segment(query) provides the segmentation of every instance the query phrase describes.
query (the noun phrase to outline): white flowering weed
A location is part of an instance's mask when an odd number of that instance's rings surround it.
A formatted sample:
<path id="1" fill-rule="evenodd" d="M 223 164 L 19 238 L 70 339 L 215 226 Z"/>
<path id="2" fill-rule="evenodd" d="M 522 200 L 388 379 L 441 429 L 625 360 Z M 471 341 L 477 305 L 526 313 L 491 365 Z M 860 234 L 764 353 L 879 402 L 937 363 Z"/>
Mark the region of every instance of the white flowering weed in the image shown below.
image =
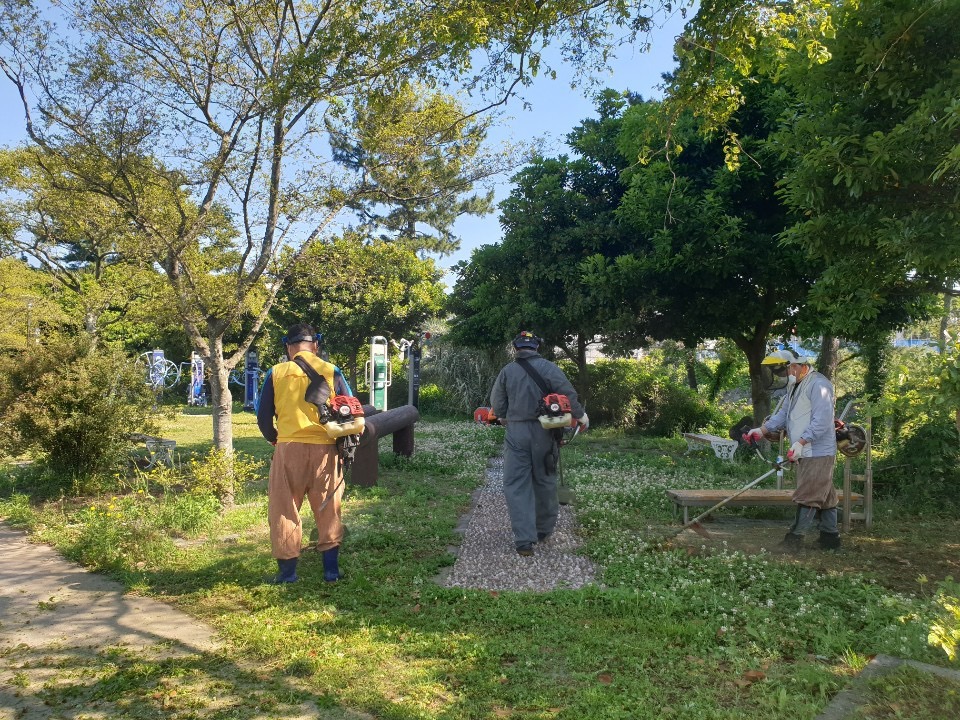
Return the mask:
<path id="1" fill-rule="evenodd" d="M 667 616 L 695 618 L 713 629 L 721 645 L 752 647 L 758 654 L 800 655 L 806 653 L 834 656 L 851 647 L 863 646 L 892 654 L 922 655 L 926 652 L 924 631 L 932 610 L 930 602 L 892 593 L 860 575 L 819 575 L 801 566 L 783 563 L 764 552 L 754 555 L 702 547 L 700 552 L 659 549 L 660 540 L 672 529 L 663 525 L 673 515 L 667 489 L 700 488 L 739 488 L 746 482 L 733 471 L 713 472 L 708 463 L 701 469 L 665 466 L 662 458 L 651 461 L 641 452 L 586 456 L 581 452 L 567 475 L 576 489 L 577 513 L 586 552 L 603 570 L 601 578 L 606 587 L 632 590 Z"/>

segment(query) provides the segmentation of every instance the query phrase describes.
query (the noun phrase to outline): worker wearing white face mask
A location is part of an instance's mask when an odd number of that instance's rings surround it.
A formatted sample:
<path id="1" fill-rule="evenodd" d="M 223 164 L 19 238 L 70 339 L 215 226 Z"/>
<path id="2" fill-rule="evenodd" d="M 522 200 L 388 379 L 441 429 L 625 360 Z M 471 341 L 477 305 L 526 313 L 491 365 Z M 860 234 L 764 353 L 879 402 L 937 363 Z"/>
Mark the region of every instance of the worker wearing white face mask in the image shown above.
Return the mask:
<path id="1" fill-rule="evenodd" d="M 792 498 L 797 507 L 796 517 L 782 544 L 786 549 L 800 548 L 804 536 L 816 523 L 820 532 L 817 544 L 821 549 L 840 549 L 840 540 L 837 522 L 838 497 L 833 481 L 836 452 L 836 435 L 834 423 L 834 386 L 825 376 L 813 369 L 812 358 L 800 357 L 791 350 L 779 350 L 766 357 L 762 364 L 770 366 L 773 374 L 789 378 L 786 397 L 775 413 L 759 428 L 752 429 L 748 436 L 755 439 L 765 432 L 775 433 L 785 428 L 792 444 L 787 454 L 787 460 L 796 464 L 797 486 Z"/>

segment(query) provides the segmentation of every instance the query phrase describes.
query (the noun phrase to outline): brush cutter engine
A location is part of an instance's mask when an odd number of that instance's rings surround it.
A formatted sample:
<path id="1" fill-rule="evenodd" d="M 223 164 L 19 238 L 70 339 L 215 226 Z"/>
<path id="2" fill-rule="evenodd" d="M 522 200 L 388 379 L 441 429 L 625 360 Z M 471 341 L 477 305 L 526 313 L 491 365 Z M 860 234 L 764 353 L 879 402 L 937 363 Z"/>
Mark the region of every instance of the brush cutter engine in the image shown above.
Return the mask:
<path id="1" fill-rule="evenodd" d="M 866 430 L 862 427 L 855 424 L 847 424 L 838 419 L 835 422 L 835 430 L 837 445 L 837 451 L 847 457 L 854 457 L 858 455 L 865 449 L 867 441 Z"/>
<path id="2" fill-rule="evenodd" d="M 499 419 L 490 407 L 479 407 L 474 412 L 474 421 L 480 424 L 488 426 L 501 424 Z"/>
<path id="3" fill-rule="evenodd" d="M 545 429 L 555 429 L 569 427 L 575 424 L 569 399 L 566 395 L 551 393 L 542 398 L 538 408 L 538 420 Z"/>
<path id="4" fill-rule="evenodd" d="M 856 457 L 865 449 L 867 441 L 866 431 L 862 426 L 855 424 L 848 424 L 839 419 L 834 419 L 835 433 L 838 452 L 847 457 Z M 730 435 L 732 439 L 742 440 L 750 428 L 748 427 L 750 418 L 744 418 L 730 429 Z M 779 433 L 772 433 L 768 431 L 764 433 L 764 439 L 773 442 L 779 439 Z M 769 416 L 764 421 L 768 420 Z"/>
<path id="5" fill-rule="evenodd" d="M 338 438 L 349 435 L 358 435 L 363 432 L 365 424 L 363 408 L 358 399 L 352 396 L 338 395 L 331 398 L 329 403 L 319 406 L 320 421 L 324 426 L 328 435 L 334 438 Z"/>

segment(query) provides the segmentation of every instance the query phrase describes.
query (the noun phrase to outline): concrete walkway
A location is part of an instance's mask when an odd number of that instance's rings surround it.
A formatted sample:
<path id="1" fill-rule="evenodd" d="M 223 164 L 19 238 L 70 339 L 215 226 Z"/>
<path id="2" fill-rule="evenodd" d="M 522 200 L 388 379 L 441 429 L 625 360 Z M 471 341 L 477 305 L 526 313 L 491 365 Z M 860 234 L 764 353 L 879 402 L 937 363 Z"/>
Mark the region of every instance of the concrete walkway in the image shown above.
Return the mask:
<path id="1" fill-rule="evenodd" d="M 22 645 L 37 649 L 56 647 L 88 647 L 94 645 L 120 645 L 130 649 L 141 649 L 163 643 L 171 643 L 191 652 L 211 651 L 219 647 L 212 629 L 166 604 L 149 598 L 126 594 L 123 586 L 100 575 L 92 573 L 65 559 L 49 546 L 29 543 L 25 534 L 0 525 L 0 651 Z"/>
<path id="2" fill-rule="evenodd" d="M 857 708 L 868 700 L 869 685 L 872 680 L 894 671 L 902 665 L 908 665 L 922 672 L 936 675 L 960 683 L 960 671 L 884 655 L 877 655 L 847 687 L 837 694 L 816 720 L 849 720 L 856 717 Z M 943 716 L 942 720 L 953 720 Z M 938 720 L 936 717 L 929 720 Z"/>
<path id="3" fill-rule="evenodd" d="M 50 718 L 63 716 L 43 703 L 38 692 L 45 684 L 60 682 L 66 667 L 75 669 L 90 665 L 95 655 L 109 648 L 148 654 L 152 658 L 189 656 L 215 650 L 220 646 L 211 628 L 166 604 L 148 598 L 127 594 L 123 586 L 66 560 L 49 546 L 30 543 L 25 534 L 0 524 L 0 718 Z"/>

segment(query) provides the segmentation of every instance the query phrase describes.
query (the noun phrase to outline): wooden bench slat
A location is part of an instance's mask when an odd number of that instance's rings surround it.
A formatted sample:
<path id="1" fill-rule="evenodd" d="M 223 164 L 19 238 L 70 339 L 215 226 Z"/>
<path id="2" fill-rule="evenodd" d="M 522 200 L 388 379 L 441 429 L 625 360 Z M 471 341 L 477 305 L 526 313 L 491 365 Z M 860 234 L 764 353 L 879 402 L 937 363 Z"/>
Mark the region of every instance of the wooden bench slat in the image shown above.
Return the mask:
<path id="1" fill-rule="evenodd" d="M 682 508 L 684 525 L 689 521 L 689 507 L 711 507 L 736 493 L 737 489 L 704 489 L 690 490 L 672 489 L 665 492 L 674 504 L 674 510 Z M 728 501 L 724 506 L 731 507 L 782 507 L 792 505 L 793 489 L 752 489 L 744 492 Z M 862 504 L 864 499 L 861 493 L 850 493 L 851 504 Z M 838 503 L 843 503 L 845 495 L 843 491 L 838 490 Z"/>
<path id="2" fill-rule="evenodd" d="M 709 507 L 734 494 L 737 489 L 703 489 L 701 490 L 666 490 L 667 494 L 674 503 L 681 506 L 698 506 Z M 792 504 L 793 489 L 761 489 L 746 491 L 730 501 L 727 506 L 774 505 L 787 505 Z M 859 493 L 851 493 L 851 501 L 856 502 L 862 502 L 864 496 Z M 838 497 L 841 502 L 844 498 L 843 490 L 838 490 Z"/>

